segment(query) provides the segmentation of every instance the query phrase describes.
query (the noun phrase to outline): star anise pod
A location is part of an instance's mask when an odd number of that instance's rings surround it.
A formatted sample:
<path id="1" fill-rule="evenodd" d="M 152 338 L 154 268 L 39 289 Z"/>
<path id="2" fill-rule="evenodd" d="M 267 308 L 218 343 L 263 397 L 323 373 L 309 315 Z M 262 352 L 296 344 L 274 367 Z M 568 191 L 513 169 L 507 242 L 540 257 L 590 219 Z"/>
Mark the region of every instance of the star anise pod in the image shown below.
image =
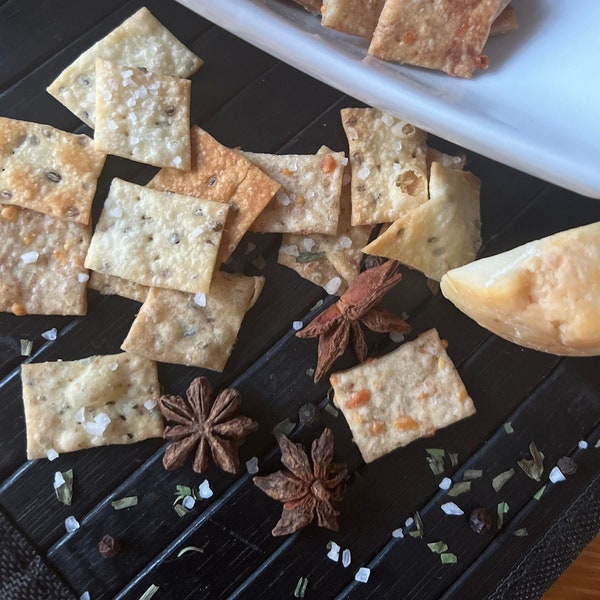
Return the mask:
<path id="1" fill-rule="evenodd" d="M 224 389 L 212 402 L 213 388 L 206 377 L 198 377 L 192 381 L 186 393 L 187 400 L 179 396 L 163 395 L 159 400 L 160 411 L 166 419 L 174 423 L 166 427 L 163 435 L 165 439 L 173 440 L 168 446 L 163 458 L 163 464 L 166 469 L 171 470 L 182 467 L 187 457 L 196 449 L 193 464 L 193 470 L 199 473 L 206 470 L 211 454 L 215 463 L 226 472 L 237 473 L 239 466 L 238 447 L 248 434 L 257 430 L 258 424 L 251 418 L 244 416 L 234 416 L 241 404 L 241 397 L 238 391 L 232 388 Z"/>
<path id="2" fill-rule="evenodd" d="M 382 264 L 367 270 L 358 275 L 352 284 L 339 300 L 316 317 L 304 328 L 295 333 L 297 337 L 304 338 L 319 337 L 317 366 L 313 377 L 316 383 L 331 367 L 335 360 L 341 356 L 350 341 L 357 358 L 363 363 L 366 359 L 368 351 L 361 324 L 374 331 L 381 333 L 410 333 L 410 327 L 404 320 L 393 313 L 377 305 L 386 293 L 401 280 L 398 261 L 389 260 Z"/>
<path id="3" fill-rule="evenodd" d="M 333 463 L 333 435 L 331 430 L 326 428 L 319 438 L 313 441 L 311 451 L 312 464 L 301 444 L 295 444 L 283 434 L 276 435 L 282 454 L 281 461 L 290 471 L 278 471 L 268 476 L 253 478 L 254 483 L 269 496 L 284 503 L 282 516 L 272 531 L 273 536 L 289 534 L 309 524 L 316 518 L 318 525 L 338 531 L 337 517 L 339 513 L 335 506 L 342 499 L 343 485 L 348 475 L 346 465 Z"/>

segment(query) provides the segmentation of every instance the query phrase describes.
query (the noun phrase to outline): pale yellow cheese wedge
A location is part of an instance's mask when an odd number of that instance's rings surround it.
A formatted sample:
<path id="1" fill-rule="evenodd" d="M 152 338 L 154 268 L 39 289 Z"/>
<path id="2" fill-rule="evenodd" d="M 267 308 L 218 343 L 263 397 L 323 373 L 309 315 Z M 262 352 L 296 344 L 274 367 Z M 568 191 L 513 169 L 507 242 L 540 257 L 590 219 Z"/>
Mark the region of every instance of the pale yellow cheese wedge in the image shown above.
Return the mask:
<path id="1" fill-rule="evenodd" d="M 600 222 L 568 230 L 524 245 L 498 255 L 482 259 L 449 271 L 441 280 L 441 290 L 460 310 L 497 335 L 523 346 L 559 355 L 588 356 L 600 354 Z"/>

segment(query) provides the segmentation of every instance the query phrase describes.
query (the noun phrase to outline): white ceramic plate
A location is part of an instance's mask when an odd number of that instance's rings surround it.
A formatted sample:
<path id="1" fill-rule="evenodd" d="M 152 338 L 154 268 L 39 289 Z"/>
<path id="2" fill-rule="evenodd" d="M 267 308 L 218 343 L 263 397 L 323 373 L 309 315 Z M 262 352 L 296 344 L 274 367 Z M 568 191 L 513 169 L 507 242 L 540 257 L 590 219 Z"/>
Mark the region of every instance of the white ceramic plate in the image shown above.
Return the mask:
<path id="1" fill-rule="evenodd" d="M 310 14 L 290 0 L 178 0 L 184 5 L 231 32 L 299 69 L 371 105 L 395 114 L 436 135 L 543 179 L 585 195 L 600 198 L 600 20 L 600 0 L 513 0 L 519 18 L 520 30 L 491 38 L 484 48 L 490 59 L 490 68 L 468 80 L 454 78 L 442 73 L 382 62 L 366 55 L 367 42 L 322 27 L 318 16 Z"/>

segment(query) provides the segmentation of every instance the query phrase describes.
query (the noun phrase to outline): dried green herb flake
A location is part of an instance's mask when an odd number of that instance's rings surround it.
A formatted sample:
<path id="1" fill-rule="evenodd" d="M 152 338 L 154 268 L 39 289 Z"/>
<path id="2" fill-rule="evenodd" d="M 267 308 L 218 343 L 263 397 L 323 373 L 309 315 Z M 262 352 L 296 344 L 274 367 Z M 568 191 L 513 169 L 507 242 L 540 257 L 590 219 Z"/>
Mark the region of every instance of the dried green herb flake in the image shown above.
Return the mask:
<path id="1" fill-rule="evenodd" d="M 527 529 L 525 528 L 522 528 L 515 530 L 513 533 L 514 536 L 519 537 L 524 537 L 529 535 Z"/>
<path id="2" fill-rule="evenodd" d="M 508 434 L 510 434 L 514 433 L 514 430 L 511 422 L 505 422 L 504 425 L 505 432 Z"/>
<path id="3" fill-rule="evenodd" d="M 546 487 L 546 485 L 544 485 L 535 493 L 533 497 L 534 499 L 539 501 L 543 494 L 544 494 Z"/>
<path id="4" fill-rule="evenodd" d="M 294 591 L 294 598 L 304 598 L 306 591 L 308 583 L 308 577 L 300 577 L 297 583 L 296 587 Z"/>
<path id="5" fill-rule="evenodd" d="M 514 468 L 510 468 L 510 469 L 499 474 L 493 478 L 492 482 L 492 486 L 495 491 L 499 492 L 508 481 L 514 476 L 515 472 Z"/>
<path id="6" fill-rule="evenodd" d="M 20 342 L 21 352 L 21 356 L 30 356 L 32 352 L 33 348 L 33 341 L 31 340 L 25 339 L 21 339 Z"/>
<path id="7" fill-rule="evenodd" d="M 190 552 L 200 553 L 204 553 L 204 547 L 200 547 L 191 545 L 183 548 L 176 554 L 178 558 Z"/>
<path id="8" fill-rule="evenodd" d="M 134 506 L 138 504 L 138 496 L 130 496 L 128 497 L 124 497 L 111 502 L 111 506 L 116 510 L 120 510 Z"/>
<path id="9" fill-rule="evenodd" d="M 151 584 L 141 597 L 140 596 L 139 600 L 149 600 L 158 592 L 159 588 L 159 587 L 154 584 Z"/>
<path id="10" fill-rule="evenodd" d="M 504 523 L 504 517 L 508 512 L 510 508 L 507 502 L 503 501 L 498 504 L 497 509 L 498 519 L 497 523 L 498 529 L 501 529 Z"/>
<path id="11" fill-rule="evenodd" d="M 483 470 L 468 469 L 464 472 L 463 476 L 463 480 L 466 481 L 475 480 L 481 478 L 483 474 Z"/>
<path id="12" fill-rule="evenodd" d="M 325 252 L 311 252 L 305 251 L 307 252 L 300 252 L 296 258 L 296 263 L 306 263 L 320 260 L 322 258 L 325 256 Z"/>
<path id="13" fill-rule="evenodd" d="M 536 481 L 540 481 L 544 469 L 543 464 L 543 456 L 537 448 L 534 442 L 530 442 L 529 449 L 533 460 L 525 459 L 519 460 L 517 464 L 530 478 Z"/>
<path id="14" fill-rule="evenodd" d="M 462 494 L 470 491 L 471 487 L 471 481 L 463 481 L 461 482 L 456 482 L 453 486 L 446 494 L 451 497 L 456 497 Z"/>
<path id="15" fill-rule="evenodd" d="M 64 504 L 70 506 L 72 502 L 73 482 L 73 470 L 69 468 L 69 470 L 61 473 L 65 482 L 55 489 L 55 493 L 58 500 Z"/>
<path id="16" fill-rule="evenodd" d="M 453 553 L 447 552 L 443 552 L 445 553 L 440 554 L 440 559 L 442 564 L 453 564 L 457 563 L 457 556 Z"/>
<path id="17" fill-rule="evenodd" d="M 280 433 L 289 436 L 296 426 L 296 423 L 292 422 L 287 417 L 286 419 L 276 424 L 272 431 L 273 434 Z"/>
<path id="18" fill-rule="evenodd" d="M 440 541 L 436 542 L 428 543 L 427 545 L 432 552 L 435 553 L 440 554 L 445 552 L 449 549 L 446 543 L 442 541 Z"/>

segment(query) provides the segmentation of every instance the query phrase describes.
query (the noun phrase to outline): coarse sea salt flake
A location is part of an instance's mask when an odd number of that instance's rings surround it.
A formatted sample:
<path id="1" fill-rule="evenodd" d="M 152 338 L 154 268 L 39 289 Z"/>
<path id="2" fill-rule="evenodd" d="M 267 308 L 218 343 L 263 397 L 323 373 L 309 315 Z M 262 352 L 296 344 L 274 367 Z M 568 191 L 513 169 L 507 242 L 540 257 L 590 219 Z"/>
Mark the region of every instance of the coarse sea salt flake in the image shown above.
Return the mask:
<path id="1" fill-rule="evenodd" d="M 578 443 L 578 448 L 582 450 L 586 450 L 588 447 L 588 442 L 584 440 L 580 440 Z"/>
<path id="2" fill-rule="evenodd" d="M 394 151 L 398 153 L 400 153 L 402 150 L 402 142 L 395 140 L 392 145 Z"/>
<path id="3" fill-rule="evenodd" d="M 57 459 L 59 457 L 59 453 L 53 448 L 50 448 L 46 450 L 46 455 L 49 461 L 53 461 Z"/>
<path id="4" fill-rule="evenodd" d="M 291 245 L 282 246 L 279 251 L 283 254 L 296 257 L 299 256 L 299 250 L 297 246 L 293 244 L 289 244 Z"/>
<path id="5" fill-rule="evenodd" d="M 198 487 L 199 494 L 201 499 L 207 499 L 213 496 L 213 492 L 207 479 Z"/>
<path id="6" fill-rule="evenodd" d="M 369 167 L 365 166 L 362 166 L 360 170 L 358 172 L 358 177 L 362 180 L 366 180 L 370 174 L 371 171 L 370 171 Z"/>
<path id="7" fill-rule="evenodd" d="M 349 161 L 347 157 L 344 156 L 341 160 L 340 163 L 341 161 L 342 166 L 347 166 Z"/>
<path id="8" fill-rule="evenodd" d="M 296 331 L 298 331 L 302 329 L 303 327 L 303 322 L 301 321 L 293 321 L 292 326 L 292 328 Z"/>
<path id="9" fill-rule="evenodd" d="M 289 164 L 288 170 L 292 172 L 296 172 L 297 170 L 297 163 L 293 162 Z"/>
<path id="10" fill-rule="evenodd" d="M 192 496 L 188 495 L 186 495 L 181 502 L 182 506 L 188 510 L 192 510 L 194 508 L 196 501 Z"/>
<path id="11" fill-rule="evenodd" d="M 22 254 L 21 259 L 24 264 L 30 264 L 34 263 L 38 260 L 39 256 L 39 253 L 35 251 L 31 251 Z"/>
<path id="12" fill-rule="evenodd" d="M 402 528 L 398 528 L 392 531 L 392 536 L 393 538 L 397 538 L 399 539 L 404 538 L 404 532 Z"/>
<path id="13" fill-rule="evenodd" d="M 137 136 L 130 136 L 130 143 L 134 146 L 140 143 L 140 138 Z"/>
<path id="14" fill-rule="evenodd" d="M 86 273 L 81 272 L 77 274 L 77 279 L 79 283 L 84 283 L 88 281 L 90 277 L 88 277 L 90 276 Z"/>
<path id="15" fill-rule="evenodd" d="M 352 247 L 352 240 L 350 237 L 346 236 L 341 236 L 338 241 L 338 243 L 341 248 L 348 249 Z"/>
<path id="16" fill-rule="evenodd" d="M 278 203 L 283 206 L 287 206 L 291 204 L 291 200 L 289 196 L 286 192 L 282 191 L 279 191 L 276 196 Z"/>
<path id="17" fill-rule="evenodd" d="M 343 567 L 347 568 L 351 563 L 351 551 L 348 549 L 344 549 L 342 555 L 342 563 Z"/>
<path id="18" fill-rule="evenodd" d="M 412 517 L 408 517 L 405 522 L 405 525 L 407 528 L 413 525 L 414 524 L 414 520 Z"/>
<path id="19" fill-rule="evenodd" d="M 131 78 L 133 75 L 133 70 L 129 69 L 122 71 L 121 72 L 121 76 L 125 79 Z"/>
<path id="20" fill-rule="evenodd" d="M 311 199 L 314 198 L 315 194 L 314 190 L 308 190 L 305 194 L 305 198 L 307 199 Z"/>
<path id="21" fill-rule="evenodd" d="M 404 341 L 404 334 L 396 332 L 390 332 L 389 336 L 390 340 L 396 343 L 399 343 Z"/>
<path id="22" fill-rule="evenodd" d="M 189 236 L 191 239 L 195 239 L 201 235 L 203 233 L 204 229 L 202 226 L 198 226 L 190 232 Z"/>
<path id="23" fill-rule="evenodd" d="M 316 244 L 315 240 L 309 237 L 303 239 L 303 245 L 305 249 L 309 252 L 310 252 L 315 245 Z"/>
<path id="24" fill-rule="evenodd" d="M 85 407 L 80 407 L 77 411 L 75 415 L 75 418 L 78 423 L 84 423 L 85 421 Z"/>
<path id="25" fill-rule="evenodd" d="M 70 533 L 80 528 L 80 524 L 74 516 L 70 516 L 65 519 L 64 523 L 67 533 Z"/>
<path id="26" fill-rule="evenodd" d="M 179 168 L 181 166 L 182 162 L 182 160 L 180 156 L 175 156 L 172 161 L 175 166 L 175 167 Z"/>
<path id="27" fill-rule="evenodd" d="M 440 482 L 438 487 L 443 490 L 448 490 L 451 488 L 452 484 L 452 480 L 448 477 L 444 477 Z"/>
<path id="28" fill-rule="evenodd" d="M 88 591 L 86 591 L 80 596 L 80 600 L 91 600 L 91 597 Z"/>
<path id="29" fill-rule="evenodd" d="M 464 511 L 453 502 L 448 502 L 441 505 L 441 509 L 445 514 L 453 516 L 459 516 L 464 514 Z"/>
<path id="30" fill-rule="evenodd" d="M 199 292 L 194 295 L 194 303 L 199 306 L 201 307 L 205 307 L 206 305 L 206 294 L 204 293 Z"/>
<path id="31" fill-rule="evenodd" d="M 328 281 L 325 287 L 326 292 L 331 295 L 334 295 L 340 288 L 342 281 L 340 277 L 334 277 Z"/>
<path id="32" fill-rule="evenodd" d="M 109 214 L 107 215 L 114 217 L 119 218 L 122 216 L 123 212 L 121 208 L 119 207 L 114 207 L 109 209 L 108 209 L 107 213 Z"/>
<path id="33" fill-rule="evenodd" d="M 156 400 L 152 399 L 149 399 L 144 402 L 144 406 L 148 411 L 152 411 L 156 406 L 157 404 Z"/>
<path id="34" fill-rule="evenodd" d="M 258 457 L 255 456 L 250 459 L 246 462 L 246 467 L 248 474 L 255 474 L 259 471 L 258 462 Z"/>
<path id="35" fill-rule="evenodd" d="M 157 90 L 160 86 L 159 82 L 153 82 L 147 86 L 148 90 L 152 91 Z"/>
<path id="36" fill-rule="evenodd" d="M 116 371 L 118 368 L 118 363 L 114 362 L 109 365 L 109 369 L 112 371 Z"/>
<path id="37" fill-rule="evenodd" d="M 335 562 L 339 561 L 340 546 L 336 543 L 332 541 L 330 543 L 330 549 L 328 552 L 327 557 L 331 560 Z"/>
<path id="38" fill-rule="evenodd" d="M 116 131 L 118 128 L 118 127 L 117 123 L 113 120 L 109 120 L 107 124 L 108 128 L 112 131 Z"/>
<path id="39" fill-rule="evenodd" d="M 130 97 L 126 102 L 126 103 L 129 108 L 133 108 L 136 104 L 137 103 L 137 99 L 134 97 Z"/>
<path id="40" fill-rule="evenodd" d="M 370 575 L 370 569 L 366 567 L 361 567 L 357 572 L 355 575 L 355 580 L 362 583 L 367 583 L 369 579 Z"/>
<path id="41" fill-rule="evenodd" d="M 549 478 L 552 483 L 556 483 L 560 482 L 565 481 L 565 477 L 561 470 L 556 466 L 550 471 Z"/>
<path id="42" fill-rule="evenodd" d="M 390 115 L 386 113 L 384 113 L 381 118 L 381 120 L 384 124 L 388 126 L 392 126 L 394 123 L 394 118 Z"/>
<path id="43" fill-rule="evenodd" d="M 45 331 L 41 334 L 42 338 L 43 338 L 49 341 L 55 341 L 57 338 L 57 330 L 56 328 L 52 328 L 52 329 Z"/>
<path id="44" fill-rule="evenodd" d="M 57 489 L 64 484 L 65 484 L 65 480 L 63 476 L 62 472 L 58 471 L 54 473 L 54 488 Z"/>

